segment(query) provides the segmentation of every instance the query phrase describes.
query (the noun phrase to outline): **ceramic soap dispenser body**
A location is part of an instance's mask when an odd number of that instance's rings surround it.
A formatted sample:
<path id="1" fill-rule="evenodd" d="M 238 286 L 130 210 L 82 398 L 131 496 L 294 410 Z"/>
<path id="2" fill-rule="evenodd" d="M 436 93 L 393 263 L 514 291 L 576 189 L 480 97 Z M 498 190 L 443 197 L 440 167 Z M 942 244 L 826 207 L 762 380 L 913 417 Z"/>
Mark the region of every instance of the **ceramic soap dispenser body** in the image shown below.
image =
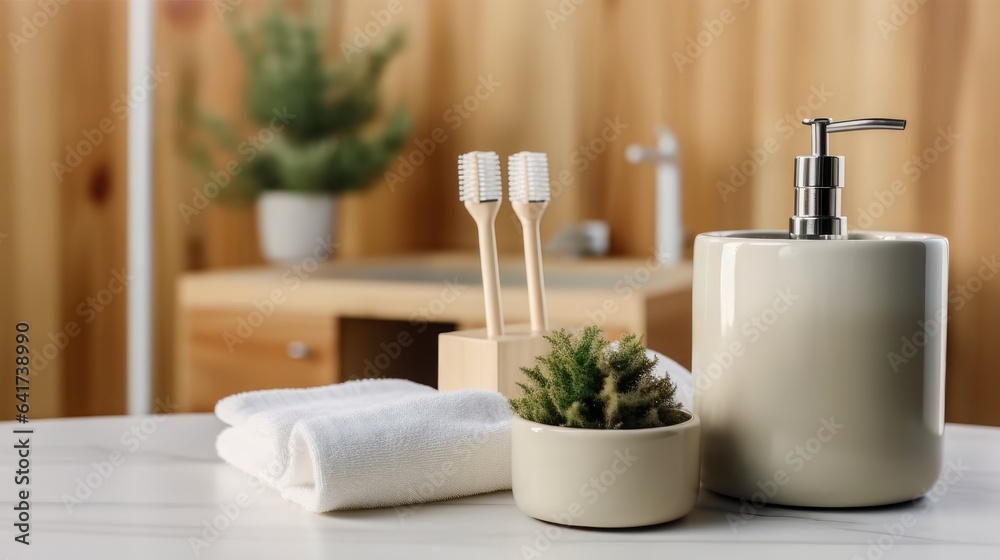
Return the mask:
<path id="1" fill-rule="evenodd" d="M 734 231 L 698 235 L 694 252 L 693 351 L 695 408 L 702 421 L 703 483 L 708 489 L 752 502 L 813 507 L 856 507 L 895 503 L 919 497 L 929 490 L 939 475 L 944 417 L 944 378 L 947 296 L 948 243 L 944 237 L 912 233 L 848 232 L 840 201 L 844 164 L 842 157 L 827 155 L 829 133 L 874 128 L 903 128 L 904 121 L 872 119 L 834 123 L 829 119 L 813 119 L 813 155 L 795 158 L 795 211 L 787 231 Z"/>

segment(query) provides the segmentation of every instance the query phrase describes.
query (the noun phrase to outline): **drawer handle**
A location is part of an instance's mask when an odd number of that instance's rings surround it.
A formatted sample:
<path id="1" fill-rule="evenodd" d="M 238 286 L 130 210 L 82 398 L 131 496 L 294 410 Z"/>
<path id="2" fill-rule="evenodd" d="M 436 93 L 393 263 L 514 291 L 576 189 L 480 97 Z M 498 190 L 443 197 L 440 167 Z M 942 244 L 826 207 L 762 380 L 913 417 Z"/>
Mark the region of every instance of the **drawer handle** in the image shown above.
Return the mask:
<path id="1" fill-rule="evenodd" d="M 286 350 L 288 357 L 294 360 L 302 360 L 308 358 L 310 354 L 310 349 L 306 343 L 299 341 L 293 341 L 288 343 Z"/>

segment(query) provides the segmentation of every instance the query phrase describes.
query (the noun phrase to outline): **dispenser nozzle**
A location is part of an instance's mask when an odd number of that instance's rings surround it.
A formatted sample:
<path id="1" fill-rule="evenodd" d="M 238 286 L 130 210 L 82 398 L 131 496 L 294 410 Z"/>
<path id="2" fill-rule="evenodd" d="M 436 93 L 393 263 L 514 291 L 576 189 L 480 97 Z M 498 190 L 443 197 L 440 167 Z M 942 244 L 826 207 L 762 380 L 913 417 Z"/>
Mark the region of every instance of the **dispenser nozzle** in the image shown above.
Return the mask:
<path id="1" fill-rule="evenodd" d="M 841 216 L 841 180 L 844 174 L 844 157 L 829 155 L 829 133 L 876 129 L 904 130 L 906 120 L 877 118 L 834 122 L 829 118 L 804 119 L 802 124 L 811 125 L 812 141 L 812 155 L 795 157 L 795 213 L 790 219 L 790 237 L 794 239 L 847 239 L 846 217 Z"/>
<path id="2" fill-rule="evenodd" d="M 864 119 L 858 119 L 846 121 L 834 122 L 829 118 L 817 118 L 813 119 L 804 119 L 801 123 L 812 126 L 812 156 L 828 155 L 829 133 L 877 129 L 901 130 L 905 129 L 906 121 L 901 119 L 884 119 L 880 118 Z"/>

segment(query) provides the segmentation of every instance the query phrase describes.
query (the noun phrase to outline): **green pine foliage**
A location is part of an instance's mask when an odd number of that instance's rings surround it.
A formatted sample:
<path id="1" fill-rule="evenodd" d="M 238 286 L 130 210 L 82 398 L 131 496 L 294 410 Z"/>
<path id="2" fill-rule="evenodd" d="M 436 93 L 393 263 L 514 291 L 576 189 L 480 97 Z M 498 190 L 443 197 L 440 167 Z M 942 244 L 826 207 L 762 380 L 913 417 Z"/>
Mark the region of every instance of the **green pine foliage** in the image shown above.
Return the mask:
<path id="1" fill-rule="evenodd" d="M 263 190 L 284 190 L 340 194 L 368 187 L 382 173 L 408 138 L 411 122 L 402 108 L 381 120 L 378 85 L 386 65 L 403 44 L 402 35 L 393 33 L 382 46 L 371 45 L 350 59 L 333 65 L 325 62 L 322 30 L 304 20 L 286 13 L 276 4 L 257 21 L 240 23 L 234 29 L 234 37 L 246 67 L 247 75 L 244 93 L 245 115 L 254 126 L 238 133 L 236 124 L 202 114 L 196 117 L 215 145 L 212 149 L 201 143 L 191 149 L 192 158 L 203 167 L 211 166 L 214 151 L 221 149 L 234 156 L 246 169 L 236 178 L 245 193 L 251 194 Z M 248 134 L 258 139 L 248 146 L 245 141 Z M 275 133 L 272 141 L 261 142 L 273 136 L 265 131 L 270 128 Z M 284 115 L 284 121 L 274 121 L 277 114 Z"/>
<path id="2" fill-rule="evenodd" d="M 511 406 L 518 415 L 527 420 L 547 425 L 597 429 L 635 429 L 668 426 L 686 421 L 690 417 L 675 400 L 676 385 L 667 377 L 659 378 L 652 374 L 658 360 L 647 357 L 643 338 L 631 333 L 623 335 L 616 346 L 604 339 L 601 328 L 589 327 L 572 334 L 562 329 L 546 337 L 551 344 L 551 352 L 537 358 L 536 366 L 522 369 L 529 382 L 518 384 L 523 391 L 523 397 L 510 399 Z"/>

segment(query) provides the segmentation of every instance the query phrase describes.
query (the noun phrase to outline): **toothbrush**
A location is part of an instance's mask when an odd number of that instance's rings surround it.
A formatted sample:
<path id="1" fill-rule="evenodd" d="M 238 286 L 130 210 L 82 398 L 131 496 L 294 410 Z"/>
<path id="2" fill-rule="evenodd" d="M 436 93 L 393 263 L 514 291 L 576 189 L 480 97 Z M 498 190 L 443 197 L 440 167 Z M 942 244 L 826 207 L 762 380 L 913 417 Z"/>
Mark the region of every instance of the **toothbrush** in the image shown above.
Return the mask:
<path id="1" fill-rule="evenodd" d="M 539 223 L 551 197 L 548 165 L 546 153 L 520 152 L 509 157 L 508 162 L 508 174 L 509 196 L 512 206 L 522 225 L 529 300 L 531 329 L 535 333 L 548 332 L 548 323 L 544 288 Z"/>
<path id="2" fill-rule="evenodd" d="M 499 276 L 495 229 L 495 220 L 502 202 L 502 184 L 499 157 L 495 152 L 471 152 L 459 156 L 458 163 L 459 177 L 459 197 L 477 224 L 485 303 L 487 334 L 491 339 L 504 334 L 499 283 Z"/>

